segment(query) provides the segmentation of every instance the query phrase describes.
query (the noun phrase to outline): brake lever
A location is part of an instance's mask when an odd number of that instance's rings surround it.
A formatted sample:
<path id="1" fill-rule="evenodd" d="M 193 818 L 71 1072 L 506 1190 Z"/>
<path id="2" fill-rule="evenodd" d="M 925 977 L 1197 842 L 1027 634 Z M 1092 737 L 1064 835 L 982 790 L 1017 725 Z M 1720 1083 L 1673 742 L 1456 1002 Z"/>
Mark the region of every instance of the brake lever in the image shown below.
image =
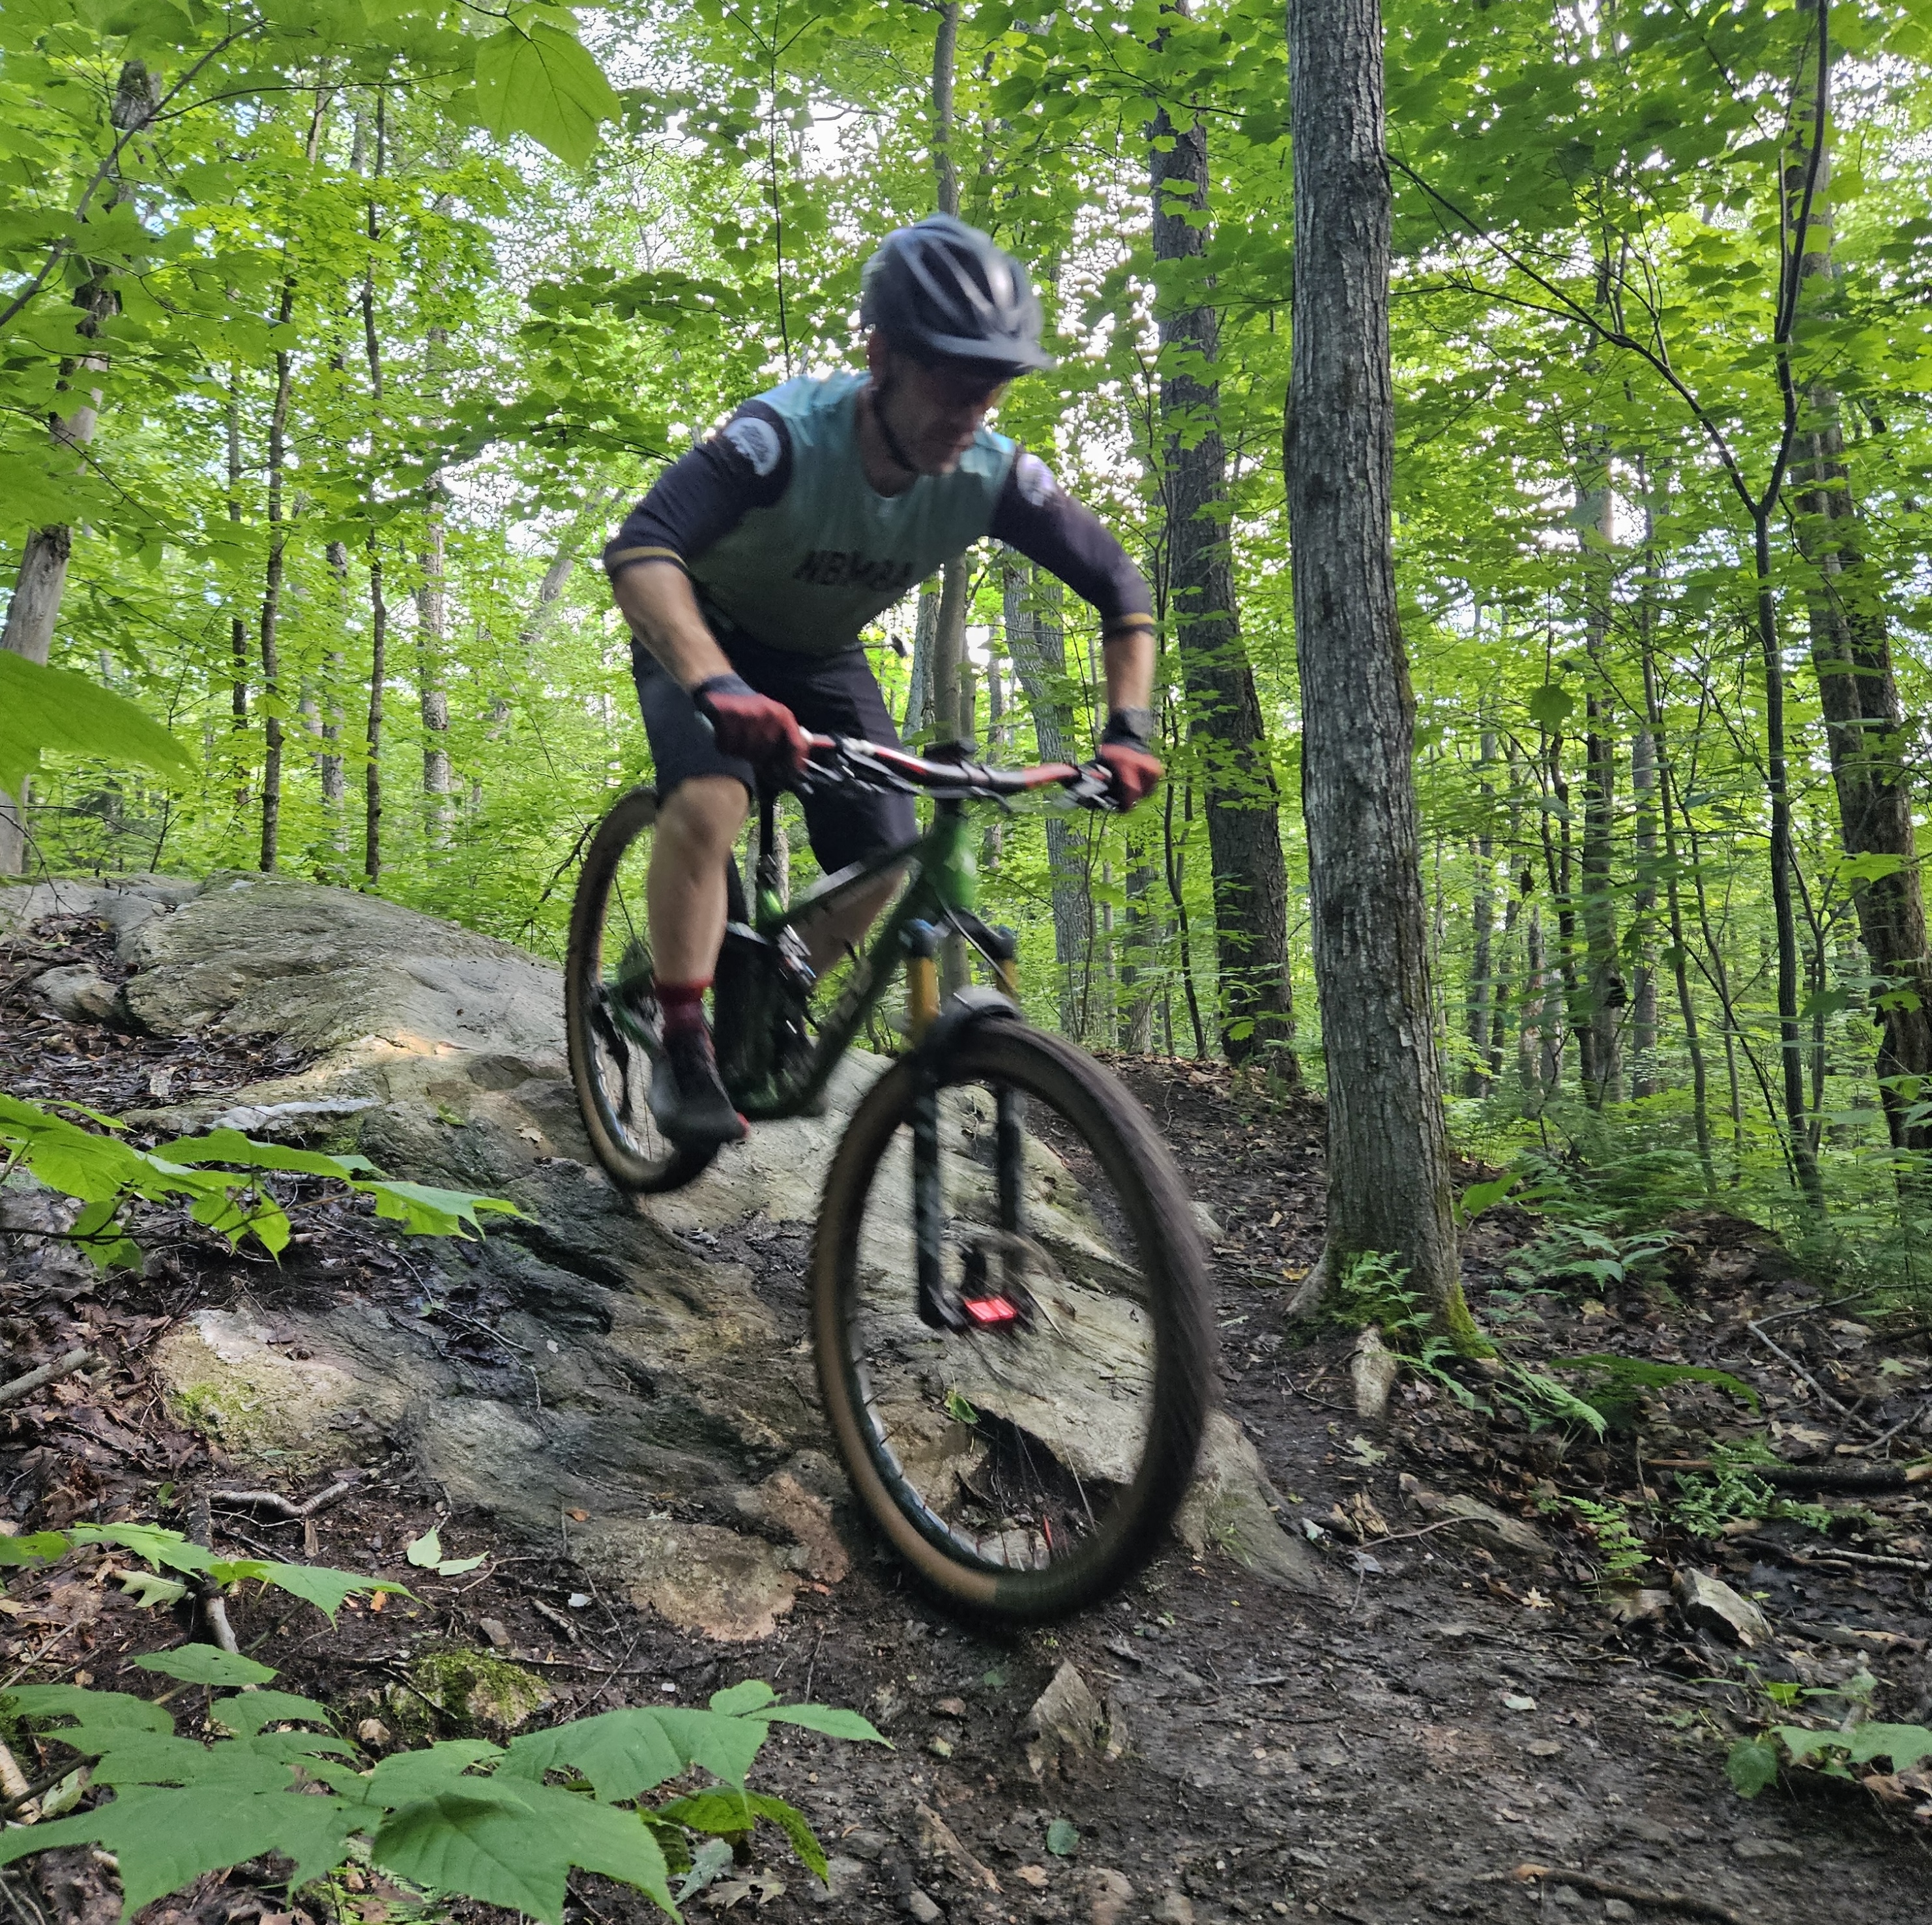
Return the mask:
<path id="1" fill-rule="evenodd" d="M 1112 812 L 1118 807 L 1111 796 L 1112 779 L 1104 765 L 1096 762 L 1083 765 L 1077 779 L 1065 785 L 1064 792 L 1076 805 Z"/>

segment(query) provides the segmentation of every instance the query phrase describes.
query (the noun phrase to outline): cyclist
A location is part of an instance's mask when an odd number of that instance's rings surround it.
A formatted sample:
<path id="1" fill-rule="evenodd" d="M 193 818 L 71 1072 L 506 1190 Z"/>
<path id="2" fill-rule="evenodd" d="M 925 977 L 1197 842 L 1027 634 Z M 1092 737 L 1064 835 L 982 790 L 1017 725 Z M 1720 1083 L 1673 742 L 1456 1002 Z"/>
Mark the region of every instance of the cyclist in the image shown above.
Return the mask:
<path id="1" fill-rule="evenodd" d="M 760 773 L 802 770 L 805 729 L 896 745 L 898 736 L 858 638 L 863 625 L 988 534 L 1051 570 L 1100 613 L 1109 716 L 1099 750 L 1116 807 L 1130 808 L 1157 785 L 1163 769 L 1150 747 L 1154 618 L 1147 583 L 1094 513 L 1067 497 L 1042 461 L 984 425 L 1012 377 L 1052 365 L 1040 345 L 1041 309 L 1022 268 L 982 233 L 943 214 L 891 234 L 867 263 L 861 292 L 867 372 L 792 379 L 741 406 L 718 433 L 667 468 L 603 553 L 616 602 L 632 629 L 634 671 L 656 773 L 659 812 L 646 892 L 664 1047 L 653 1072 L 649 1107 L 669 1140 L 694 1146 L 741 1140 L 747 1128 L 721 1083 L 704 1009 L 727 921 L 724 874 Z M 812 849 L 826 874 L 917 834 L 909 795 L 826 786 L 803 797 Z M 892 878 L 814 934 L 814 960 L 836 956 L 860 938 L 896 886 Z"/>

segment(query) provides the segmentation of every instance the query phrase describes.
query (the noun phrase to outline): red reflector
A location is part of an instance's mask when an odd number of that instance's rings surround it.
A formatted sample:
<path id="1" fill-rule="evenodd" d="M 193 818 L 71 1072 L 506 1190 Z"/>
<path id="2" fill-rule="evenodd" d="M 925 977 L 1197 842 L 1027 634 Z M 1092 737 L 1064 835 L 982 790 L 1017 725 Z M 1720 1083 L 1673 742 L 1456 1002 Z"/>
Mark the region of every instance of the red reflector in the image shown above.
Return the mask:
<path id="1" fill-rule="evenodd" d="M 968 1316 L 975 1323 L 982 1326 L 999 1326 L 1017 1321 L 1019 1311 L 1011 1301 L 1000 1296 L 979 1299 L 962 1299 L 962 1307 Z"/>

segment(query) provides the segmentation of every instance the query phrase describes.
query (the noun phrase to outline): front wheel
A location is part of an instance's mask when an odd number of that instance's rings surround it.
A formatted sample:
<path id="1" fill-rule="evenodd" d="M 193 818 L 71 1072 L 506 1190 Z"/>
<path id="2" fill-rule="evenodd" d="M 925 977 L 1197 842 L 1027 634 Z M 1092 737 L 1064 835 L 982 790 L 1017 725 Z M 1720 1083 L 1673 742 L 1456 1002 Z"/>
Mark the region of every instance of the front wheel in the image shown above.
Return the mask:
<path id="1" fill-rule="evenodd" d="M 859 1501 L 920 1581 L 944 1602 L 990 1620 L 1034 1622 L 1069 1614 L 1112 1593 L 1153 1554 L 1189 1486 L 1209 1400 L 1213 1341 L 1202 1254 L 1185 1189 L 1146 1114 L 1112 1075 L 1066 1041 L 998 1020 L 970 1029 L 934 1073 L 908 1057 L 890 1069 L 858 1107 L 829 1172 L 814 1248 L 811 1290 L 819 1383 L 836 1440 Z"/>
<path id="2" fill-rule="evenodd" d="M 615 1184 L 634 1194 L 679 1188 L 704 1172 L 716 1154 L 716 1148 L 682 1149 L 662 1136 L 648 1109 L 647 1093 L 661 1032 L 648 930 L 645 884 L 658 814 L 655 793 L 640 787 L 622 797 L 599 825 L 586 857 L 572 905 L 566 971 L 566 1030 L 569 1065 L 579 1108 L 594 1154 Z"/>

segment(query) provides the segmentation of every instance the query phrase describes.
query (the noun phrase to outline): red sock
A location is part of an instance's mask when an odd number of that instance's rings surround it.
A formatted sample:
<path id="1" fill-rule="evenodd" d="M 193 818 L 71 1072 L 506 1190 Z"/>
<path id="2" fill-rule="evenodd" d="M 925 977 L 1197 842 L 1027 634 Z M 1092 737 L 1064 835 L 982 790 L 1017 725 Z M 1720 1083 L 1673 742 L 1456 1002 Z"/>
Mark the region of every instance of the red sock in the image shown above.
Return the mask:
<path id="1" fill-rule="evenodd" d="M 703 999 L 711 985 L 709 979 L 693 982 L 674 983 L 654 979 L 654 991 L 663 1014 L 663 1032 L 667 1037 L 705 1029 L 706 1023 Z"/>

